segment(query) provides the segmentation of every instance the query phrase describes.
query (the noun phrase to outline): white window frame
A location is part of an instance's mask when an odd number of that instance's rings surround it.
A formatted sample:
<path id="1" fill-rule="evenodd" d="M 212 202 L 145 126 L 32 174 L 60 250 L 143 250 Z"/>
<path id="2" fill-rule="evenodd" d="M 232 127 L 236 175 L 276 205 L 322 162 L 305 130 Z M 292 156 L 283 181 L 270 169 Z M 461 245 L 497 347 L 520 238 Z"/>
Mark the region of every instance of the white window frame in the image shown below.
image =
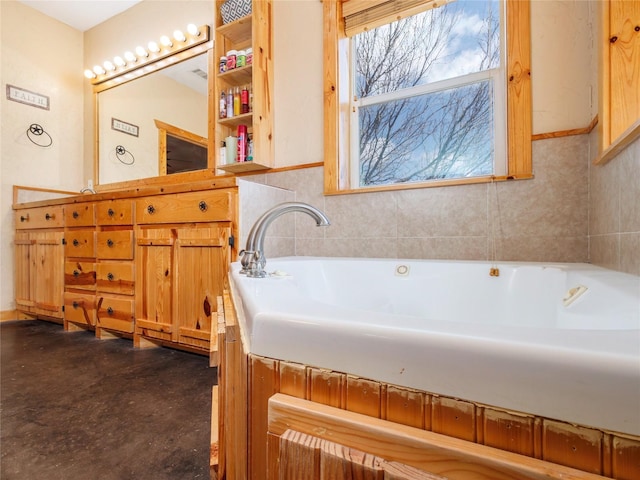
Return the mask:
<path id="1" fill-rule="evenodd" d="M 506 85 L 506 34 L 505 15 L 506 5 L 504 0 L 499 0 L 500 21 L 500 63 L 498 67 L 442 80 L 382 94 L 358 99 L 355 94 L 355 81 L 356 75 L 355 68 L 356 58 L 354 37 L 349 38 L 350 60 L 349 76 L 351 97 L 349 112 L 349 149 L 350 189 L 365 189 L 370 187 L 360 185 L 360 148 L 359 109 L 365 107 L 396 100 L 403 99 L 465 86 L 489 80 L 493 83 L 493 121 L 494 133 L 493 176 L 505 176 L 508 170 L 506 120 L 507 116 L 506 99 L 507 94 Z M 383 185 L 405 185 L 413 182 L 395 182 Z M 452 180 L 474 177 L 451 177 Z"/>

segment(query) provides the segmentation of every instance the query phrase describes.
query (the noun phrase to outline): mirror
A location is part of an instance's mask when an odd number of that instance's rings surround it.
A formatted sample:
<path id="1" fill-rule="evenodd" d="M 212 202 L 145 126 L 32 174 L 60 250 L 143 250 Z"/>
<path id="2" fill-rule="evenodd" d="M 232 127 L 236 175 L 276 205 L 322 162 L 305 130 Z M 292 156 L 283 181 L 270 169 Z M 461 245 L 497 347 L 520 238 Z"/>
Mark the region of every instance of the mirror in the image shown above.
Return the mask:
<path id="1" fill-rule="evenodd" d="M 207 168 L 209 153 L 209 104 L 208 93 L 210 89 L 209 65 L 211 41 L 162 58 L 159 62 L 147 64 L 95 87 L 96 105 L 96 158 L 97 184 L 103 185 Z"/>

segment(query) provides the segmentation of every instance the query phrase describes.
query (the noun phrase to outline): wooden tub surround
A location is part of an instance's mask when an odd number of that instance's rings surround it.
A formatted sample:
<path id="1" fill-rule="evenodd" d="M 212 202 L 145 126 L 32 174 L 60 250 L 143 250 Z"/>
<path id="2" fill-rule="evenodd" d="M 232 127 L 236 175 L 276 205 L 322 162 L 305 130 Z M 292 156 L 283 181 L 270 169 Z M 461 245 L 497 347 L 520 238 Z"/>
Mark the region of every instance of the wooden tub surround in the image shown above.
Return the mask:
<path id="1" fill-rule="evenodd" d="M 213 393 L 211 479 L 340 479 L 344 478 L 383 479 L 481 479 L 518 480 L 614 478 L 620 480 L 640 480 L 640 438 L 628 435 L 513 411 L 434 393 L 415 390 L 295 362 L 256 356 L 245 350 L 238 315 L 232 295 L 227 290 L 218 302 L 219 382 Z"/>

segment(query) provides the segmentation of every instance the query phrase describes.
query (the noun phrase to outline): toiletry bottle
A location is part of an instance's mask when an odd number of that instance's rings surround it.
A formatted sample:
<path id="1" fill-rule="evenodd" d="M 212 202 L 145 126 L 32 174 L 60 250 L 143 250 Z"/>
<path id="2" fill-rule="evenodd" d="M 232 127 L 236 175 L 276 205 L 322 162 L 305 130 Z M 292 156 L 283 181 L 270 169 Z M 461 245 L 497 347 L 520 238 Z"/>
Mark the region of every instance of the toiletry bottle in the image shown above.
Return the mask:
<path id="1" fill-rule="evenodd" d="M 237 161 L 236 157 L 237 149 L 237 137 L 233 136 L 229 136 L 225 138 L 226 150 L 226 164 L 232 164 Z"/>
<path id="2" fill-rule="evenodd" d="M 228 71 L 236 68 L 237 51 L 235 50 L 228 50 L 226 54 L 227 61 L 226 64 L 226 70 Z"/>
<path id="3" fill-rule="evenodd" d="M 219 105 L 219 118 L 224 119 L 227 115 L 226 111 L 227 107 L 226 94 L 223 89 L 221 93 Z"/>
<path id="4" fill-rule="evenodd" d="M 248 162 L 253 161 L 253 141 L 251 136 L 249 134 L 247 144 L 247 154 L 246 161 Z"/>
<path id="5" fill-rule="evenodd" d="M 234 97 L 232 88 L 229 88 L 226 98 L 227 103 L 226 110 L 226 117 L 231 119 L 234 115 L 234 104 L 233 97 Z"/>
<path id="6" fill-rule="evenodd" d="M 241 112 L 242 114 L 247 113 L 249 113 L 249 91 L 246 85 L 242 87 L 241 94 Z"/>
<path id="7" fill-rule="evenodd" d="M 246 66 L 246 54 L 245 50 L 238 50 L 236 60 L 236 68 L 240 68 Z"/>
<path id="8" fill-rule="evenodd" d="M 236 157 L 237 162 L 242 162 L 246 161 L 247 147 L 247 125 L 238 125 L 237 149 L 237 159 Z"/>
<path id="9" fill-rule="evenodd" d="M 241 111 L 241 105 L 240 92 L 239 87 L 236 87 L 233 96 L 233 110 L 234 116 L 236 116 L 240 115 Z"/>
<path id="10" fill-rule="evenodd" d="M 226 155 L 226 142 L 222 140 L 221 145 L 219 151 L 219 160 L 220 164 L 223 164 L 227 162 Z"/>

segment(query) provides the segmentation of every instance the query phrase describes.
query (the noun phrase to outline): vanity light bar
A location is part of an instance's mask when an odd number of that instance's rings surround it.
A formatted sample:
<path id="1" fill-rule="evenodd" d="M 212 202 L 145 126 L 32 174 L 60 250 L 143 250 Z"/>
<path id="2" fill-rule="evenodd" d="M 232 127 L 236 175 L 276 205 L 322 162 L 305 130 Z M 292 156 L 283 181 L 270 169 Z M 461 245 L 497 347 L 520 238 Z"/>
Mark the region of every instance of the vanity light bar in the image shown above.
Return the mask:
<path id="1" fill-rule="evenodd" d="M 108 60 L 104 62 L 102 66 L 98 65 L 84 71 L 84 75 L 95 85 L 120 76 L 144 66 L 155 64 L 164 58 L 194 46 L 208 42 L 210 34 L 208 24 L 198 27 L 190 23 L 187 27 L 187 34 L 178 29 L 173 33 L 172 37 L 162 36 L 159 43 L 153 41 L 149 42 L 146 49 L 141 46 L 135 47 L 135 54 L 130 51 L 125 52 L 122 57 L 118 56 L 114 57 L 113 61 Z"/>

